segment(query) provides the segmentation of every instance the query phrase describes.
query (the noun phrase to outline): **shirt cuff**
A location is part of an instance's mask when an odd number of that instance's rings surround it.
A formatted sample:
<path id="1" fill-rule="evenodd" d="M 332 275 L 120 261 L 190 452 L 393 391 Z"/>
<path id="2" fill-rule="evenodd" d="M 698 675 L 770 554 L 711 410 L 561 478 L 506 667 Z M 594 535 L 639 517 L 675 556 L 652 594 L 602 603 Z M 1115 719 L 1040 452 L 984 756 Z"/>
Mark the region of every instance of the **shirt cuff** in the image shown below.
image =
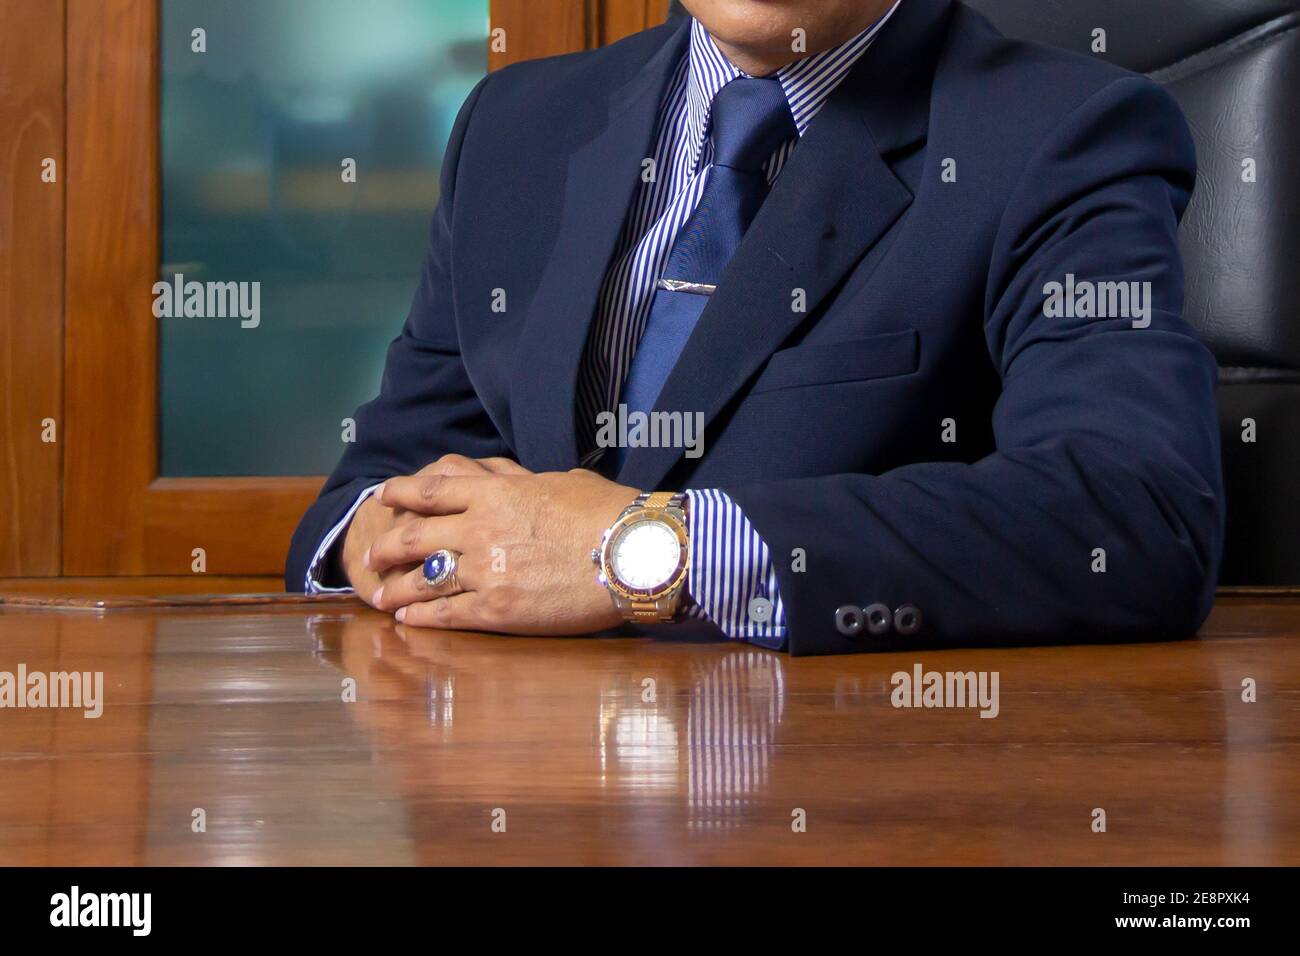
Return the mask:
<path id="1" fill-rule="evenodd" d="M 304 589 L 306 594 L 340 593 L 351 593 L 354 589 L 350 586 L 335 587 L 323 584 L 324 571 L 331 556 L 331 550 L 348 526 L 360 505 L 384 483 L 380 482 L 365 489 L 350 507 L 341 521 L 332 528 L 323 539 L 308 567 Z"/>
<path id="2" fill-rule="evenodd" d="M 787 639 L 787 625 L 770 550 L 735 502 L 719 489 L 687 491 L 690 546 L 688 588 L 694 607 L 686 609 L 689 615 L 708 618 L 730 638 L 747 641 L 773 649 L 782 649 Z"/>

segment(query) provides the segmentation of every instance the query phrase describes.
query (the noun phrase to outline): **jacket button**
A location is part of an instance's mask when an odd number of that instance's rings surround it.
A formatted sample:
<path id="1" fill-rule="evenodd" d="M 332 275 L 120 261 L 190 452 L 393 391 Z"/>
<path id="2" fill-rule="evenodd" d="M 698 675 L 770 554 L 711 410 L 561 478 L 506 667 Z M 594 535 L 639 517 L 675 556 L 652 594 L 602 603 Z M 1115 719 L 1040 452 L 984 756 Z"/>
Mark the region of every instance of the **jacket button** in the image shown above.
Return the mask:
<path id="1" fill-rule="evenodd" d="M 873 635 L 885 635 L 890 630 L 892 617 L 889 608 L 885 605 L 878 602 L 867 607 L 864 611 L 867 630 Z"/>
<path id="2" fill-rule="evenodd" d="M 835 609 L 835 624 L 838 631 L 846 636 L 857 637 L 864 628 L 864 619 L 862 610 L 855 605 L 845 605 Z"/>
<path id="3" fill-rule="evenodd" d="M 909 636 L 917 633 L 921 628 L 923 618 L 921 612 L 914 604 L 903 604 L 894 611 L 893 618 L 894 628 L 900 635 Z"/>

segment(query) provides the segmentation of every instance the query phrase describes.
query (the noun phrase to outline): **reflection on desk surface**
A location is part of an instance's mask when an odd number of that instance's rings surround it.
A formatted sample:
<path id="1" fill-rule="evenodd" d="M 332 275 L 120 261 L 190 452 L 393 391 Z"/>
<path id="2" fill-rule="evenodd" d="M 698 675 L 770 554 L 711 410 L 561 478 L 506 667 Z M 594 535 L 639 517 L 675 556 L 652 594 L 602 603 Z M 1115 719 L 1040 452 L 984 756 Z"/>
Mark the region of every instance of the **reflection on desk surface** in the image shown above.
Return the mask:
<path id="1" fill-rule="evenodd" d="M 0 864 L 677 864 L 1297 864 L 1300 849 L 1300 599 L 1242 597 L 1221 601 L 1199 639 L 1177 643 L 941 651 L 795 659 L 744 645 L 646 638 L 539 639 L 407 630 L 383 615 L 340 601 L 75 611 L 0 607 L 0 675 L 103 672 L 103 714 L 89 719 L 79 709 L 3 706 L 0 721 Z M 894 673 L 998 672 L 1000 701 L 993 720 L 972 707 L 896 708 Z"/>

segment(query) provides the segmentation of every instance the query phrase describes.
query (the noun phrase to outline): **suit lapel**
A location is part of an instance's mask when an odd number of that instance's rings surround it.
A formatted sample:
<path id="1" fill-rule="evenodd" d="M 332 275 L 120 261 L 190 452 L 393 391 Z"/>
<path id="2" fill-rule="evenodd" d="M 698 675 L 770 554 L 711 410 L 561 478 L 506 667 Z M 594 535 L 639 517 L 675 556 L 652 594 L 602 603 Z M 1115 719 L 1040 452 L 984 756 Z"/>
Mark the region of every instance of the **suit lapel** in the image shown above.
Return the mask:
<path id="1" fill-rule="evenodd" d="M 511 417 L 519 461 L 534 471 L 565 470 L 578 465 L 575 425 L 576 384 L 581 358 L 597 304 L 600 289 L 641 176 L 641 158 L 650 155 L 664 92 L 685 49 L 691 19 L 687 19 L 666 31 L 667 41 L 627 84 L 609 96 L 608 124 L 571 156 L 564 191 L 563 217 L 552 255 L 534 296 L 519 344 L 511 393 Z"/>
<path id="2" fill-rule="evenodd" d="M 885 160 L 891 152 L 923 140 L 928 123 L 928 102 L 933 63 L 949 8 L 948 0 L 906 0 L 822 109 L 795 150 L 726 270 L 659 396 L 656 411 L 703 412 L 705 423 L 711 422 L 737 392 L 892 226 L 913 198 Z M 683 448 L 632 448 L 617 479 L 622 483 L 653 491 L 681 457 Z M 803 311 L 794 309 L 796 290 L 802 290 Z"/>

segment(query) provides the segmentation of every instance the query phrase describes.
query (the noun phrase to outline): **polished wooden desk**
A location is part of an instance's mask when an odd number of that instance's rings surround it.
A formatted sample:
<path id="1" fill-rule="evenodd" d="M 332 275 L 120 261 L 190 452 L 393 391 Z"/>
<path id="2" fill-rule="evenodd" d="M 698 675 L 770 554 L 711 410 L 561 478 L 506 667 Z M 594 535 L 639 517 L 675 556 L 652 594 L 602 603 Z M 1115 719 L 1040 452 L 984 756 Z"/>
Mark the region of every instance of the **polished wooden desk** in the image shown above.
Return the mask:
<path id="1" fill-rule="evenodd" d="M 98 720 L 74 710 L 0 709 L 0 864 L 680 864 L 1300 864 L 1300 598 L 1223 597 L 1198 640 L 1167 644 L 950 651 L 794 660 L 747 646 L 654 639 L 525 639 L 410 630 L 345 599 L 221 603 L 69 609 L 0 606 L 0 671 L 103 671 L 106 703 Z M 927 671 L 998 670 L 1001 713 L 982 720 L 974 710 L 893 708 L 890 677 L 920 662 Z M 1242 681 L 1256 681 L 1258 701 L 1242 702 Z M 1094 807 L 1106 812 L 1106 833 L 1092 832 Z M 791 829 L 798 810 L 806 813 L 806 833 Z"/>

